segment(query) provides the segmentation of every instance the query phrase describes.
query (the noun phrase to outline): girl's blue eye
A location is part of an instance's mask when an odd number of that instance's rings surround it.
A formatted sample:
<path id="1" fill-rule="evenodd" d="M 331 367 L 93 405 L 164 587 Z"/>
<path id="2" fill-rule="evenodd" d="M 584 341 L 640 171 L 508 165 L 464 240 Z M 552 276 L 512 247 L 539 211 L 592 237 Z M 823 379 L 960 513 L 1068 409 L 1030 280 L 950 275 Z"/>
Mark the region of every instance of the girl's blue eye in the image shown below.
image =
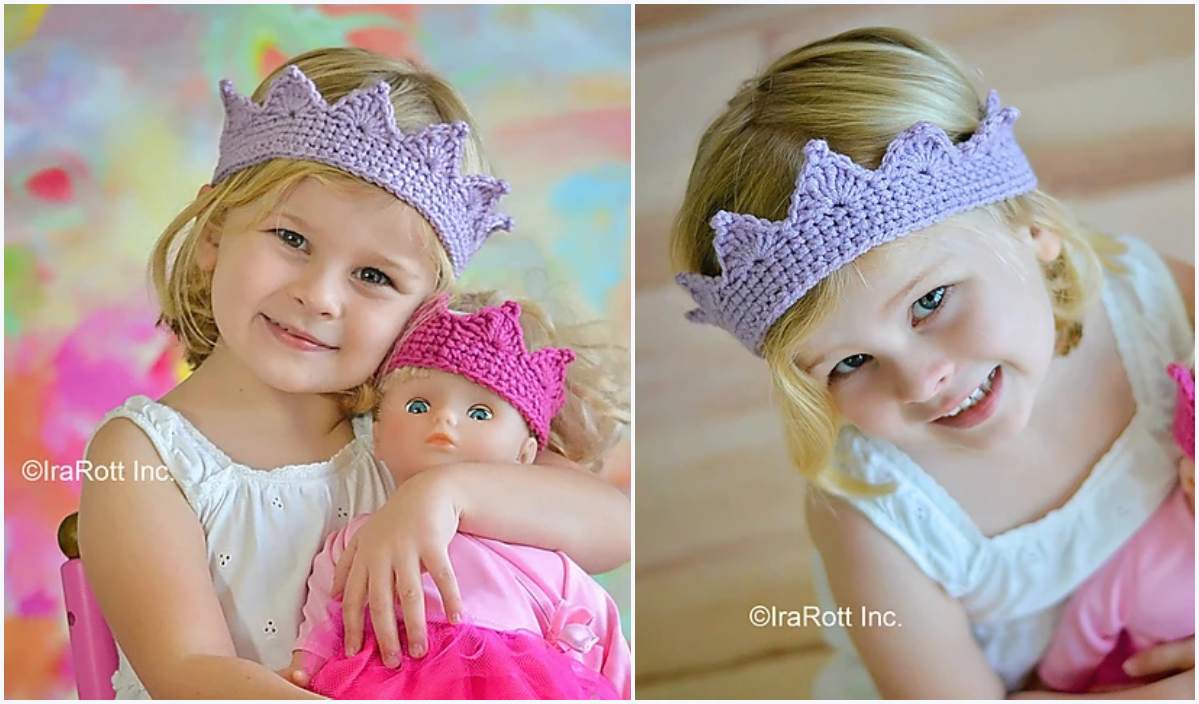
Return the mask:
<path id="1" fill-rule="evenodd" d="M 480 403 L 469 408 L 467 412 L 468 417 L 477 421 L 486 421 L 493 418 L 493 411 L 487 406 Z"/>
<path id="2" fill-rule="evenodd" d="M 282 228 L 277 228 L 273 231 L 275 235 L 288 246 L 295 249 L 302 249 L 307 242 L 305 237 L 293 231 Z"/>
<path id="3" fill-rule="evenodd" d="M 929 292 L 915 302 L 912 307 L 913 315 L 917 321 L 921 321 L 930 316 L 941 306 L 944 297 L 948 290 L 949 286 L 940 286 Z"/>
<path id="4" fill-rule="evenodd" d="M 367 267 L 362 269 L 358 270 L 358 275 L 359 279 L 369 284 L 387 286 L 391 285 L 392 281 L 388 276 L 376 268 L 371 267 Z"/>
<path id="5" fill-rule="evenodd" d="M 429 412 L 429 404 L 426 400 L 419 398 L 414 398 L 407 402 L 406 407 L 407 412 L 411 414 L 423 414 Z"/>
<path id="6" fill-rule="evenodd" d="M 864 354 L 855 354 L 840 361 L 833 369 L 830 373 L 830 377 L 834 378 L 847 375 L 864 365 L 871 359 L 870 355 Z"/>

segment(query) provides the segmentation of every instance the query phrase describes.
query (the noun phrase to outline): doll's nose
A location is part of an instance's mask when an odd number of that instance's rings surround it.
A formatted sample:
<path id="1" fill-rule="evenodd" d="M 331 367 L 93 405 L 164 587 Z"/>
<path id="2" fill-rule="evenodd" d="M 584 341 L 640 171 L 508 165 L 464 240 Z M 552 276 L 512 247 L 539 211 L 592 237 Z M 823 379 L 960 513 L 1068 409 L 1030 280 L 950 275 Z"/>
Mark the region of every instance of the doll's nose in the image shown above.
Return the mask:
<path id="1" fill-rule="evenodd" d="M 453 410 L 443 407 L 436 411 L 434 419 L 436 427 L 447 427 L 452 428 L 457 426 L 458 422 L 457 414 Z"/>

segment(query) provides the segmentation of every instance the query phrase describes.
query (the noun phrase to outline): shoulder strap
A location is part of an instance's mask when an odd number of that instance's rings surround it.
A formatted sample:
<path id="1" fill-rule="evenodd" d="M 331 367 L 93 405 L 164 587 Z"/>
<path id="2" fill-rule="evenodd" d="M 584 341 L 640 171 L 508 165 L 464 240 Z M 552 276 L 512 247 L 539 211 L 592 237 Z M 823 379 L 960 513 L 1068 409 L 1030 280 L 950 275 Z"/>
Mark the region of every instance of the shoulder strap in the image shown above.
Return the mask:
<path id="1" fill-rule="evenodd" d="M 106 414 L 98 424 L 97 429 L 114 418 L 126 418 L 135 424 L 147 436 L 173 480 L 183 493 L 189 504 L 195 509 L 201 496 L 200 485 L 212 471 L 213 463 L 203 452 L 198 444 L 180 424 L 180 418 L 173 410 L 146 397 L 141 395 L 131 397 L 123 404 Z M 127 476 L 136 471 L 154 471 L 154 468 L 137 468 L 128 465 L 124 469 Z M 90 448 L 91 438 L 84 450 L 85 457 Z"/>

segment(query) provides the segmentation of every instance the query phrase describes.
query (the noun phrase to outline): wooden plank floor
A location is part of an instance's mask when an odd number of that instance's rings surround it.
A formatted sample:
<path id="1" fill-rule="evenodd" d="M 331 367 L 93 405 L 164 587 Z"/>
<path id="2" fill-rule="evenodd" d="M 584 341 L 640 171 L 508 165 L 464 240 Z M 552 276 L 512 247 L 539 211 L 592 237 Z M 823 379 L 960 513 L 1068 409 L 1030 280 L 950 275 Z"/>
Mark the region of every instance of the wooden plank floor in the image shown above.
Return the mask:
<path id="1" fill-rule="evenodd" d="M 757 603 L 793 609 L 816 603 L 809 572 L 810 543 L 802 518 L 803 483 L 787 462 L 765 368 L 726 334 L 682 320 L 691 300 L 672 283 L 667 253 L 668 226 L 679 203 L 698 137 L 739 83 L 783 51 L 854 26 L 895 25 L 931 36 L 983 73 L 983 82 L 1024 112 L 1017 131 L 1045 188 L 1106 229 L 1139 235 L 1174 257 L 1194 261 L 1194 43 L 1192 7 L 978 6 L 974 7 L 766 6 L 642 6 L 637 6 L 636 351 L 636 659 L 639 698 L 792 698 L 808 696 L 810 681 L 827 655 L 816 629 L 753 628 L 747 613 Z"/>

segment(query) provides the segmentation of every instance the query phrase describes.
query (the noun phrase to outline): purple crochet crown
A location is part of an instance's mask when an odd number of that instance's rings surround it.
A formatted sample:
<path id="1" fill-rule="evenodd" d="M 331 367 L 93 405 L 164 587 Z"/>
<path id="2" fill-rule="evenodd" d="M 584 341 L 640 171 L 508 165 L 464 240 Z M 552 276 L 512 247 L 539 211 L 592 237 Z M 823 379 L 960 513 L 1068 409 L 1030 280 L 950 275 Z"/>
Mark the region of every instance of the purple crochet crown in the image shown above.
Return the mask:
<path id="1" fill-rule="evenodd" d="M 457 276 L 493 230 L 510 230 L 511 219 L 497 210 L 499 198 L 510 191 L 507 182 L 483 175 L 460 175 L 460 168 L 469 127 L 461 122 L 433 124 L 406 136 L 397 127 L 388 83 L 381 82 L 371 88 L 353 91 L 329 106 L 310 79 L 292 64 L 273 81 L 261 106 L 237 92 L 229 80 L 219 82 L 227 116 L 220 141 L 220 157 L 212 182 L 217 183 L 235 171 L 278 157 L 326 163 L 389 191 L 421 213 L 435 229 Z"/>
<path id="2" fill-rule="evenodd" d="M 1028 192 L 1036 187 L 1036 177 L 1013 135 L 1012 125 L 1020 113 L 1013 106 L 1001 109 L 997 92 L 990 91 L 978 130 L 966 141 L 956 146 L 943 130 L 927 122 L 917 123 L 892 140 L 877 171 L 863 168 L 844 155 L 831 151 L 824 140 L 812 139 L 804 147 L 805 160 L 784 221 L 770 221 L 750 215 L 720 211 L 709 221 L 715 232 L 713 245 L 723 272 L 717 277 L 681 272 L 675 280 L 690 292 L 698 307 L 687 314 L 688 320 L 722 326 L 758 356 L 768 328 L 819 281 L 874 247 L 967 210 Z"/>

